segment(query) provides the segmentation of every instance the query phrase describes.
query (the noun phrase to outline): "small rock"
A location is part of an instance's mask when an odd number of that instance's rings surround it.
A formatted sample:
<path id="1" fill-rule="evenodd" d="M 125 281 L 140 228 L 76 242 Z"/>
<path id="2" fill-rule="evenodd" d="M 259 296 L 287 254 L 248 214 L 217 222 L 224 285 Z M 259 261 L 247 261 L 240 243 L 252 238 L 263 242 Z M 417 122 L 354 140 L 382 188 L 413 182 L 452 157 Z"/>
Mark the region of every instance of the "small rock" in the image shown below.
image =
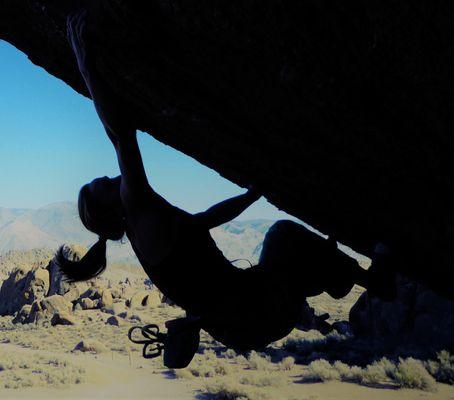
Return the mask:
<path id="1" fill-rule="evenodd" d="M 111 316 L 106 320 L 106 324 L 114 326 L 118 326 L 117 327 L 121 325 L 120 319 L 115 316 Z"/>
<path id="2" fill-rule="evenodd" d="M 83 352 L 87 352 L 102 353 L 107 351 L 107 349 L 105 345 L 100 342 L 96 340 L 90 339 L 85 339 L 77 344 L 74 349 L 74 350 Z"/>

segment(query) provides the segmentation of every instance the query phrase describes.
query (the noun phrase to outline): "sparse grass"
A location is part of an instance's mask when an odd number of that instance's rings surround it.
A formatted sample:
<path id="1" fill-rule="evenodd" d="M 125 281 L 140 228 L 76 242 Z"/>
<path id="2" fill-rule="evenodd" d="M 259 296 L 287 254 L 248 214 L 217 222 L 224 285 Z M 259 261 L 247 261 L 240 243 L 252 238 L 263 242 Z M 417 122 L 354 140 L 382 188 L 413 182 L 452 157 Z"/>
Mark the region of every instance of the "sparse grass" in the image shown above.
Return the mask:
<path id="1" fill-rule="evenodd" d="M 367 386 L 382 387 L 392 384 L 398 387 L 418 389 L 426 391 L 434 391 L 436 388 L 436 381 L 424 367 L 424 364 L 420 361 L 412 358 L 400 359 L 397 365 L 385 358 L 363 368 L 356 366 L 349 366 L 339 361 L 331 365 L 327 360 L 321 359 L 311 362 L 308 366 L 307 370 L 302 376 L 302 380 L 308 382 L 315 382 L 319 381 L 323 382 L 331 380 L 340 380 L 348 382 L 352 382 Z"/>
<path id="2" fill-rule="evenodd" d="M 64 358 L 48 357 L 34 354 L 30 355 L 25 354 L 21 355 L 15 354 L 13 358 L 10 354 L 0 354 L 2 361 L 0 365 L 0 388 L 9 389 L 15 389 L 44 386 L 59 387 L 66 386 L 72 384 L 79 384 L 85 381 L 85 370 L 80 366 Z"/>

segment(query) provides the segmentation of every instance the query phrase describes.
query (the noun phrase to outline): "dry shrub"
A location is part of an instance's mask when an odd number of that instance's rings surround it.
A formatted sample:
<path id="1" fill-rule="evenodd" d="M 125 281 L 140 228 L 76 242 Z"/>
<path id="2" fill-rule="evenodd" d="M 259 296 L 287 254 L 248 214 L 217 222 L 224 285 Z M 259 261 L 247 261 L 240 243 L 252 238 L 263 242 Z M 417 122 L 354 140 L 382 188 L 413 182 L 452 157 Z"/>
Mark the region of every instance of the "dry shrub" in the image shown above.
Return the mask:
<path id="1" fill-rule="evenodd" d="M 293 368 L 295 363 L 295 359 L 293 357 L 287 356 L 289 357 L 285 357 L 278 365 L 278 369 L 282 371 L 289 371 Z"/>
<path id="2" fill-rule="evenodd" d="M 233 381 L 221 380 L 215 380 L 217 381 L 210 382 L 206 384 L 203 390 L 204 393 L 210 396 L 211 399 L 216 400 L 261 400 L 268 399 L 266 393 L 260 391 L 254 388 L 239 384 Z"/>
<path id="3" fill-rule="evenodd" d="M 323 359 L 319 359 L 312 362 L 308 365 L 308 371 L 303 376 L 303 380 L 308 381 L 319 381 L 323 382 L 333 380 L 340 380 L 340 374 L 328 361 Z"/>
<path id="4" fill-rule="evenodd" d="M 448 351 L 444 350 L 437 354 L 437 360 L 429 360 L 425 365 L 428 371 L 437 381 L 451 385 L 454 384 L 454 357 Z"/>
<path id="5" fill-rule="evenodd" d="M 254 351 L 251 351 L 249 355 L 247 360 L 249 369 L 253 370 L 264 371 L 271 371 L 275 369 L 274 365 L 270 362 L 270 358 L 267 356 L 263 356 L 258 353 Z"/>
<path id="6" fill-rule="evenodd" d="M 434 391 L 436 388 L 436 382 L 424 367 L 421 361 L 410 358 L 405 359 L 400 359 L 393 378 L 395 383 L 400 387 L 419 389 L 429 391 Z"/>
<path id="7" fill-rule="evenodd" d="M 284 386 L 287 382 L 283 376 L 271 373 L 263 373 L 261 374 L 249 374 L 241 377 L 239 381 L 242 384 L 246 385 L 250 385 L 260 387 L 279 387 Z"/>

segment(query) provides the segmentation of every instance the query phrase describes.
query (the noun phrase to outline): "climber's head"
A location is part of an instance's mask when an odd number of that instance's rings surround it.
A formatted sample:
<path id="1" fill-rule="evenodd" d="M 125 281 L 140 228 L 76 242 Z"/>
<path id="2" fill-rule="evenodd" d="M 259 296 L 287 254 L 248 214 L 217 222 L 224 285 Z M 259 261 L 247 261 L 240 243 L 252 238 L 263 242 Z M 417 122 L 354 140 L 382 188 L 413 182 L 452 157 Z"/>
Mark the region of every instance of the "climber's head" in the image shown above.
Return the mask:
<path id="1" fill-rule="evenodd" d="M 81 221 L 86 228 L 92 232 L 103 238 L 111 240 L 118 240 L 122 238 L 124 234 L 124 221 L 120 196 L 120 188 L 121 176 L 114 178 L 103 177 L 96 179 L 82 187 L 79 194 L 78 205 L 79 214 Z"/>
<path id="2" fill-rule="evenodd" d="M 106 244 L 107 240 L 119 240 L 124 236 L 125 228 L 120 196 L 120 187 L 121 177 L 112 178 L 103 177 L 96 179 L 82 187 L 79 194 L 78 205 L 79 215 L 82 223 L 89 230 L 99 236 L 98 242 L 92 246 L 85 256 L 79 261 L 75 262 L 69 260 L 65 257 L 63 245 L 57 253 L 57 261 L 62 271 L 66 276 L 69 281 L 79 281 L 91 279 L 104 271 L 106 267 Z"/>

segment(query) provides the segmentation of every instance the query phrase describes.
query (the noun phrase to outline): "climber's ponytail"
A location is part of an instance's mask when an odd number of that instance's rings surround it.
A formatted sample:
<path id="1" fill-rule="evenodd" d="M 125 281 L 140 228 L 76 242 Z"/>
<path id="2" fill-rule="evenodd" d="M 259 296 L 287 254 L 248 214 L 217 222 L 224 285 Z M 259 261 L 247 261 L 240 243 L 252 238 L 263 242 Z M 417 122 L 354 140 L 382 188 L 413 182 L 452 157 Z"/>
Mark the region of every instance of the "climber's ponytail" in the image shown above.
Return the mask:
<path id="1" fill-rule="evenodd" d="M 100 238 L 89 250 L 81 260 L 70 260 L 65 251 L 65 246 L 60 247 L 56 255 L 55 260 L 67 281 L 72 282 L 85 281 L 98 276 L 106 269 L 106 243 L 107 239 Z"/>

